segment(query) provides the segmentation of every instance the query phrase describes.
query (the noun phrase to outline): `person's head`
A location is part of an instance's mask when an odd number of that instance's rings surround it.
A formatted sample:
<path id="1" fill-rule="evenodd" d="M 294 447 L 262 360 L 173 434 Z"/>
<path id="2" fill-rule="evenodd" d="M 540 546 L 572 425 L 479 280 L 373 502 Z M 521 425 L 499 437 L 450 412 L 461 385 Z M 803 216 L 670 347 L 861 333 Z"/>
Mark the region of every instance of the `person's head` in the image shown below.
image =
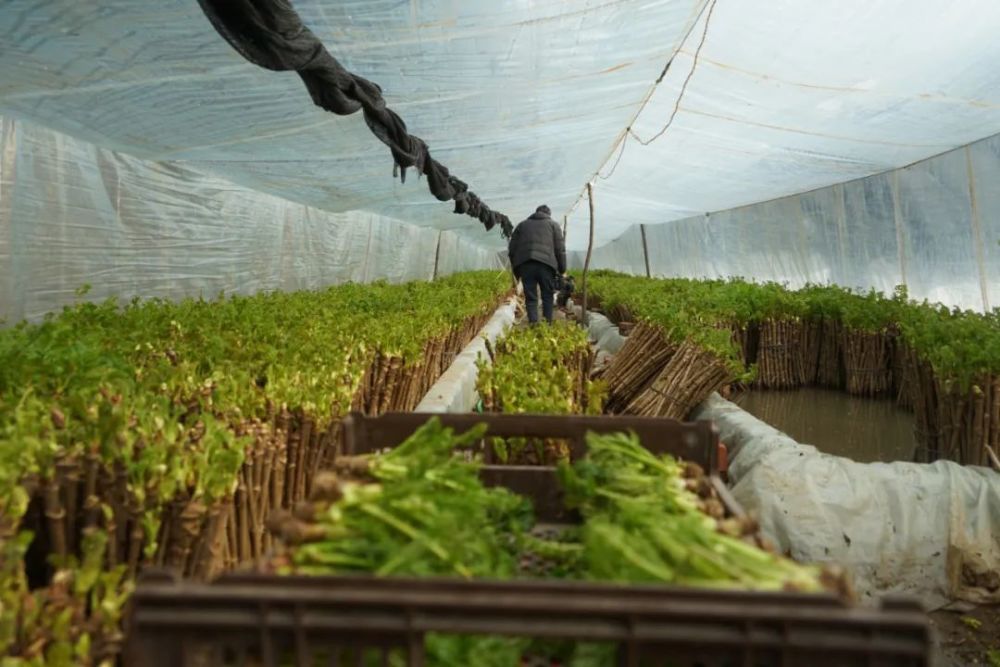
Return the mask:
<path id="1" fill-rule="evenodd" d="M 536 209 L 536 213 L 541 213 L 547 216 L 551 216 L 551 211 L 548 206 L 543 204 Z"/>

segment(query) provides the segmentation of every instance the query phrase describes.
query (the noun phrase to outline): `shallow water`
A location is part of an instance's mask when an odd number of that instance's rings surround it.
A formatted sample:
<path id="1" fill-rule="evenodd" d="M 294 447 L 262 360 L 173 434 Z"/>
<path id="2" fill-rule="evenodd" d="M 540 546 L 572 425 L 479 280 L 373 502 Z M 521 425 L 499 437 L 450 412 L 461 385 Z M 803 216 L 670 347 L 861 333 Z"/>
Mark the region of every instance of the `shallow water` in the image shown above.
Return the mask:
<path id="1" fill-rule="evenodd" d="M 893 400 L 857 398 L 840 391 L 815 388 L 805 388 L 789 391 L 769 391 L 759 390 L 744 392 L 733 399 L 740 407 L 801 443 L 812 445 L 824 453 L 846 457 L 859 462 L 912 460 L 915 447 L 913 415 L 907 411 L 897 407 Z"/>

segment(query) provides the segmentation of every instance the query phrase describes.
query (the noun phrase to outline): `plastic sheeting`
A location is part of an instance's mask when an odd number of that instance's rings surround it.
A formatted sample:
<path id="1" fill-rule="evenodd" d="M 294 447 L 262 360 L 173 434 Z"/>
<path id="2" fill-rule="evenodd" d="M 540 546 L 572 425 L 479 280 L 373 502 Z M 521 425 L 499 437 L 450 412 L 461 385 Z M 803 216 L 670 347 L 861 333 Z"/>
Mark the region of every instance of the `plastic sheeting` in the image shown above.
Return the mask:
<path id="1" fill-rule="evenodd" d="M 646 247 L 652 276 L 719 278 L 739 276 L 761 280 L 772 280 L 799 287 L 810 281 L 891 292 L 896 285 L 905 284 L 913 298 L 984 311 L 1000 305 L 1000 135 L 895 171 L 791 197 L 658 225 L 645 225 Z M 645 267 L 640 227 L 633 227 L 617 240 L 594 251 L 591 265 L 644 275 Z M 583 254 L 575 253 L 570 264 L 580 267 Z"/>
<path id="2" fill-rule="evenodd" d="M 486 233 L 478 222 L 452 214 L 450 205 L 433 200 L 422 182 L 392 183 L 389 151 L 373 138 L 359 114 L 338 118 L 315 107 L 295 73 L 266 72 L 245 61 L 215 31 L 192 0 L 80 2 L 76 0 L 5 0 L 0 18 L 0 113 L 35 122 L 100 145 L 149 160 L 182 162 L 188 168 L 221 176 L 248 187 L 333 212 L 364 210 L 392 218 L 457 231 L 496 249 L 504 246 L 498 232 Z M 519 221 L 546 202 L 555 212 L 568 207 L 584 183 L 606 157 L 616 134 L 626 126 L 706 0 L 455 1 L 451 0 L 299 0 L 293 4 L 303 20 L 347 69 L 380 85 L 389 104 L 430 147 L 433 153 L 492 207 Z"/>
<path id="3" fill-rule="evenodd" d="M 495 208 L 519 221 L 543 201 L 557 214 L 571 209 L 568 248 L 586 247 L 587 207 L 579 193 L 588 179 L 596 182 L 596 265 L 642 273 L 646 265 L 634 225 L 645 224 L 650 270 L 659 275 L 722 276 L 825 282 L 886 289 L 905 281 L 914 296 L 975 308 L 992 307 L 1000 289 L 1000 147 L 996 138 L 927 160 L 1000 131 L 1000 3 L 976 0 L 944 6 L 935 0 L 740 3 L 681 0 L 470 1 L 436 0 L 296 0 L 301 16 L 346 68 L 382 85 L 387 100 L 440 159 Z M 52 128 L 109 150 L 183 172 L 201 206 L 217 206 L 205 192 L 236 190 L 219 179 L 353 219 L 389 218 L 454 232 L 467 240 L 499 250 L 503 240 L 429 197 L 423 184 L 392 182 L 389 153 L 371 135 L 360 116 L 336 117 L 315 107 L 295 74 L 261 70 L 245 61 L 216 34 L 194 1 L 76 3 L 72 0 L 6 0 L 0 13 L 0 114 Z M 392 274 L 397 257 L 372 253 L 366 260 Z M 149 244 L 179 232 L 150 227 Z M 183 207 L 176 200 L 155 215 L 167 220 Z M 664 126 L 676 105 L 678 111 L 668 131 L 644 147 Z M 465 262 L 461 256 L 438 254 L 439 262 Z M 655 90 L 652 86 L 679 47 L 671 66 Z M 142 285 L 154 288 L 150 266 Z"/>
<path id="4" fill-rule="evenodd" d="M 798 443 L 715 394 L 693 416 L 715 422 L 729 451 L 733 495 L 747 510 L 756 513 L 763 532 L 797 560 L 809 562 L 835 562 L 849 567 L 863 600 L 890 592 L 918 595 L 933 609 L 954 598 L 980 603 L 1000 600 L 1000 474 L 987 469 L 939 461 L 933 464 L 893 463 L 859 463 L 818 452 L 814 447 Z"/>
<path id="5" fill-rule="evenodd" d="M 429 279 L 434 276 L 436 256 L 438 275 L 473 268 L 501 268 L 497 253 L 452 233 L 417 227 L 365 212 L 329 213 L 240 187 L 220 178 L 206 176 L 175 164 L 148 162 L 103 149 L 33 125 L 4 118 L 0 124 L 0 320 L 35 319 L 74 300 L 77 288 L 91 284 L 90 299 L 144 297 L 214 296 L 220 292 L 250 293 L 272 289 L 312 289 L 343 281 Z"/>
<path id="6" fill-rule="evenodd" d="M 629 225 L 664 223 L 800 193 L 898 168 L 1000 132 L 1000 40 L 994 38 L 1000 28 L 1000 4 L 986 0 L 944 4 L 936 0 L 847 0 L 826 3 L 789 0 L 750 3 L 722 1 L 704 13 L 636 122 L 619 161 L 617 150 L 596 181 L 598 224 L 595 237 L 598 246 L 618 237 Z M 587 205 L 584 197 L 569 223 L 576 250 L 586 238 Z M 680 97 L 679 111 L 666 133 L 645 147 L 635 137 L 649 142 L 665 125 Z M 946 211 L 930 209 L 928 215 L 933 224 L 947 223 Z M 913 185 L 933 192 L 948 185 L 929 180 Z M 876 222 L 892 229 L 892 217 L 883 215 L 857 224 Z M 694 56 L 703 34 L 705 39 L 695 68 Z M 680 91 L 690 75 L 685 94 Z"/>

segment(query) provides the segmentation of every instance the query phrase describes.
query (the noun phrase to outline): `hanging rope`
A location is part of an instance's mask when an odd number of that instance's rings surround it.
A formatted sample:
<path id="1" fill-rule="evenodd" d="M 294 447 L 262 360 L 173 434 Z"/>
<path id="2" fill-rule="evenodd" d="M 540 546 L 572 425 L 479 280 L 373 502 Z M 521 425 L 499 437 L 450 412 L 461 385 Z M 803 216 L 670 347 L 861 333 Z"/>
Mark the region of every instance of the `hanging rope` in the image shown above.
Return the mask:
<path id="1" fill-rule="evenodd" d="M 497 226 L 506 239 L 514 229 L 507 216 L 492 210 L 469 189 L 467 184 L 449 173 L 447 168 L 432 158 L 425 142 L 408 132 L 404 121 L 386 105 L 379 86 L 346 70 L 326 49 L 321 42 L 304 24 L 288 0 L 198 0 L 201 8 L 218 33 L 249 62 L 273 71 L 296 71 L 303 81 L 315 104 L 336 115 L 349 115 L 361 110 L 371 132 L 390 149 L 394 161 L 393 174 L 405 182 L 406 170 L 411 167 L 426 177 L 430 191 L 440 201 L 455 200 L 454 213 L 476 217 L 488 231 Z"/>

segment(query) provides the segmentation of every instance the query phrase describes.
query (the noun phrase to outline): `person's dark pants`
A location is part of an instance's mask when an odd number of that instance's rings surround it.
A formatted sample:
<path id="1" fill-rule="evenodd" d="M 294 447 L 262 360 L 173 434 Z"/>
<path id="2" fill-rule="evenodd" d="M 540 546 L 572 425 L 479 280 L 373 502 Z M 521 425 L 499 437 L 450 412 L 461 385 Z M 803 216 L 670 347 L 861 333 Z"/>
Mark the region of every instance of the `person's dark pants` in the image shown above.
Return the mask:
<path id="1" fill-rule="evenodd" d="M 553 305 L 555 274 L 555 270 L 546 264 L 533 260 L 529 260 L 517 268 L 522 284 L 525 296 L 526 307 L 529 323 L 538 323 L 537 305 L 538 299 L 538 291 L 541 291 L 542 313 L 545 320 L 551 323 L 553 319 Z"/>

